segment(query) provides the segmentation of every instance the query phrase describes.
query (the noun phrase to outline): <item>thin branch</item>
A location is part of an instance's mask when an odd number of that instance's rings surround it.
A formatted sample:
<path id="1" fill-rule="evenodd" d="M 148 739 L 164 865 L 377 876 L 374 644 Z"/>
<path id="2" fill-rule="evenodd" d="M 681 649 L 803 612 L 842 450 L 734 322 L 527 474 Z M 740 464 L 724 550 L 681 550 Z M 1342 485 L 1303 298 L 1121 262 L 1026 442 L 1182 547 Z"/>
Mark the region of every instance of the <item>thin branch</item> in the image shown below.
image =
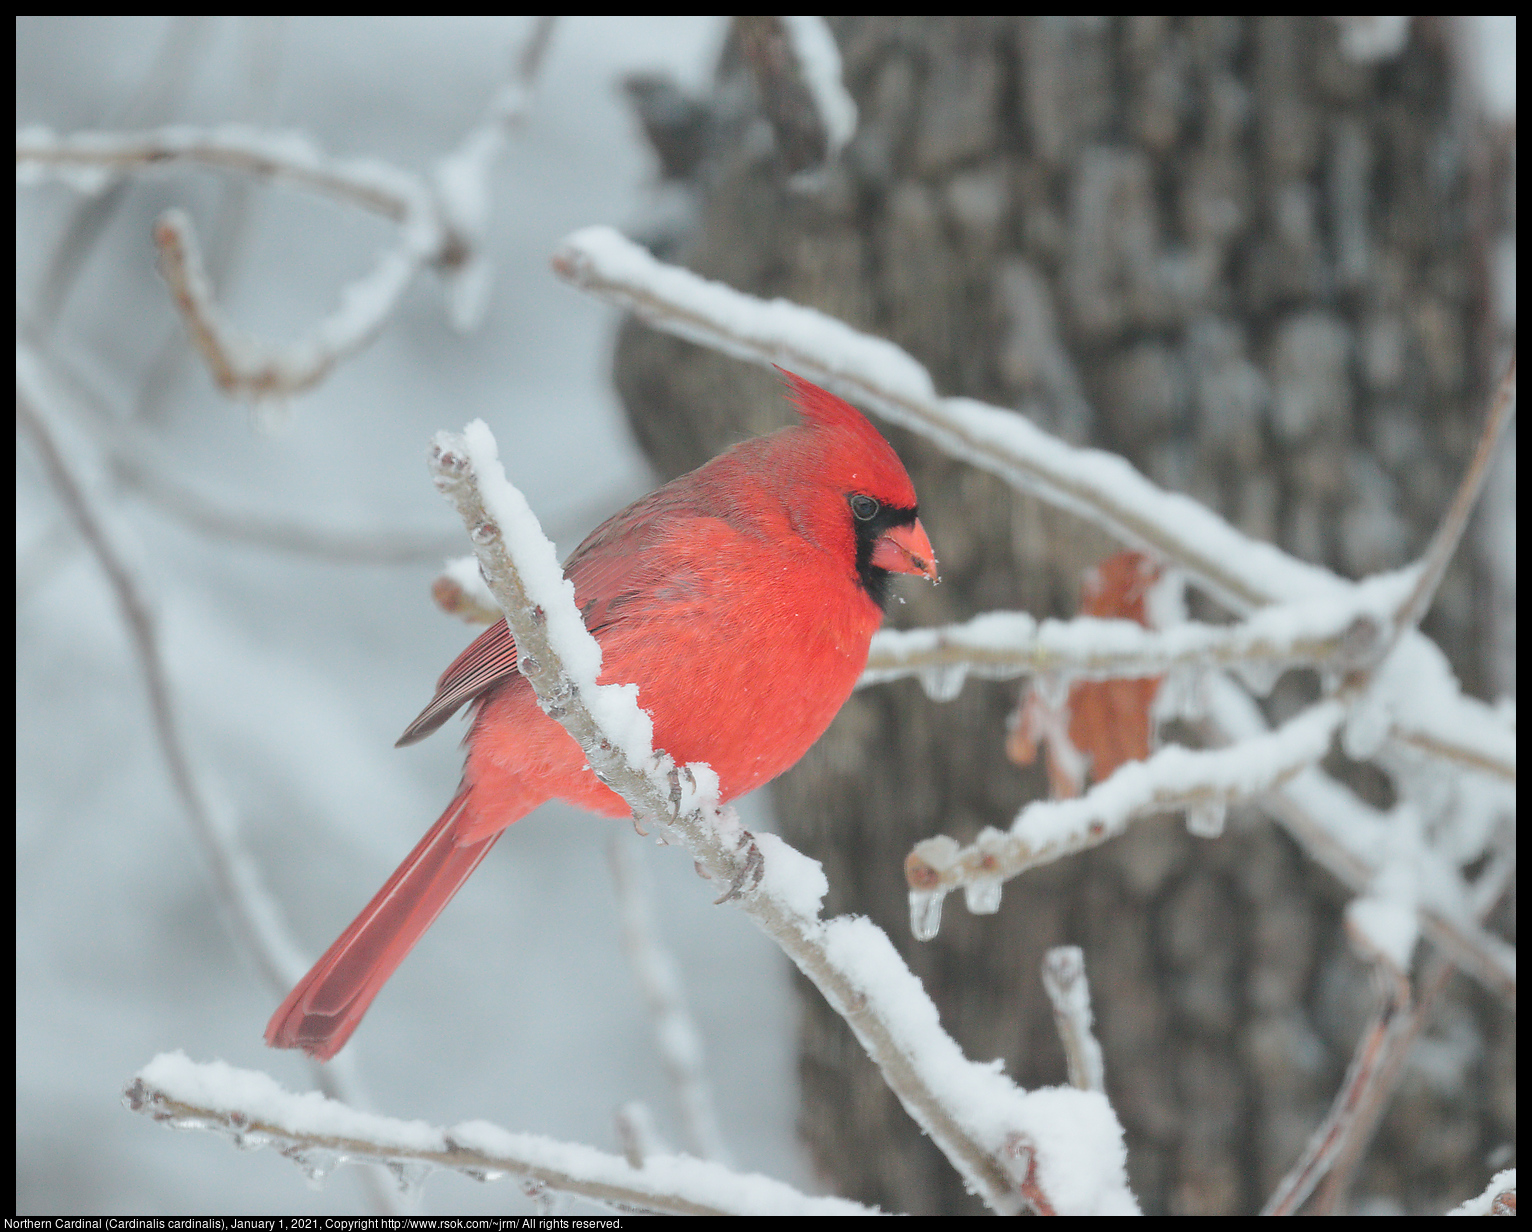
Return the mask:
<path id="1" fill-rule="evenodd" d="M 1360 1163 L 1402 1074 L 1413 1046 L 1457 968 L 1447 956 L 1439 952 L 1433 956 L 1420 977 L 1417 997 L 1387 1041 L 1384 1058 L 1358 1101 L 1349 1131 L 1334 1157 L 1309 1213 L 1316 1216 L 1335 1214 Z M 1497 859 L 1473 887 L 1474 917 L 1482 924 L 1508 886 L 1515 867 L 1514 854 L 1507 853 Z"/>
<path id="2" fill-rule="evenodd" d="M 1419 578 L 1413 590 L 1397 611 L 1390 639 L 1381 649 L 1385 657 L 1404 632 L 1417 626 L 1425 614 L 1454 554 L 1489 472 L 1496 449 L 1514 414 L 1516 401 L 1516 360 L 1513 352 L 1510 363 L 1496 390 L 1472 460 L 1423 558 Z"/>
<path id="3" fill-rule="evenodd" d="M 129 568 L 105 516 L 77 474 L 58 438 L 41 363 L 30 349 L 17 346 L 17 415 L 19 428 L 31 440 L 53 490 L 107 579 L 144 675 L 152 724 L 173 785 L 213 880 L 216 901 L 226 910 L 236 937 L 275 997 L 283 995 L 310 965 L 287 933 L 276 901 L 263 885 L 256 863 L 243 846 L 232 821 L 210 801 L 186 747 L 150 603 L 139 580 Z M 356 1100 L 357 1081 L 350 1066 L 338 1070 L 311 1063 L 321 1088 Z M 382 1210 L 391 1213 L 387 1200 L 378 1198 Z"/>
<path id="4" fill-rule="evenodd" d="M 687 1145 L 696 1157 L 728 1163 L 731 1156 L 722 1136 L 709 1083 L 704 1070 L 702 1036 L 687 1005 L 677 965 L 657 937 L 642 871 L 629 843 L 615 834 L 606 847 L 616 892 L 622 935 L 622 944 L 649 1011 L 657 1047 L 677 1100 Z"/>
<path id="5" fill-rule="evenodd" d="M 268 180 L 285 181 L 375 213 L 399 225 L 425 211 L 429 194 L 415 176 L 373 160 L 334 161 L 323 155 L 306 136 L 294 133 L 270 133 L 238 124 L 209 129 L 175 126 L 139 133 L 77 133 L 61 138 L 41 128 L 22 129 L 17 132 L 18 179 L 31 179 L 47 173 L 90 172 L 110 174 L 181 162 Z"/>
<path id="6" fill-rule="evenodd" d="M 262 1072 L 237 1070 L 223 1063 L 196 1065 L 179 1054 L 158 1056 L 122 1091 L 125 1106 L 174 1128 L 217 1132 L 245 1150 L 270 1145 L 318 1181 L 343 1162 L 370 1162 L 389 1168 L 404 1189 L 415 1190 L 433 1170 L 452 1170 L 480 1181 L 518 1177 L 528 1192 L 555 1191 L 628 1211 L 721 1216 L 752 1214 L 833 1216 L 877 1214 L 874 1210 L 840 1198 L 809 1197 L 783 1183 L 759 1175 L 737 1173 L 717 1163 L 680 1156 L 650 1156 L 637 1168 L 621 1157 L 535 1135 L 514 1133 L 480 1120 L 447 1128 L 360 1112 L 319 1096 L 291 1094 Z"/>
<path id="7" fill-rule="evenodd" d="M 257 399 L 290 397 L 316 385 L 341 361 L 367 347 L 384 327 L 421 265 L 432 256 L 430 248 L 416 240 L 385 252 L 372 272 L 343 291 L 341 307 L 314 327 L 309 337 L 281 348 L 262 343 L 230 324 L 215 303 L 190 217 L 178 208 L 163 213 L 153 231 L 160 254 L 160 267 L 195 348 L 200 352 L 217 384 L 229 395 Z"/>
<path id="8" fill-rule="evenodd" d="M 1299 1159 L 1280 1182 L 1259 1214 L 1266 1216 L 1287 1216 L 1295 1214 L 1337 1157 L 1357 1122 L 1358 1110 L 1383 1067 L 1410 1001 L 1409 982 L 1385 961 L 1373 965 L 1381 1004 L 1364 1030 L 1344 1080 L 1326 1118 L 1314 1132 Z"/>
<path id="9" fill-rule="evenodd" d="M 1345 707 L 1337 701 L 1323 701 L 1300 713 L 1274 732 L 1246 739 L 1228 749 L 1194 750 L 1179 746 L 1164 747 L 1143 762 L 1128 762 L 1080 798 L 1034 802 L 1023 809 L 1007 832 L 988 827 L 966 848 L 944 835 L 917 843 L 905 861 L 915 932 L 925 940 L 934 935 L 941 897 L 959 887 L 968 889 L 972 910 L 975 886 L 994 887 L 1030 868 L 1100 845 L 1140 818 L 1170 810 L 1225 807 L 1272 790 L 1311 766 L 1328 752 L 1331 738 L 1345 717 Z M 990 895 L 987 909 L 998 910 L 998 893 Z"/>
<path id="10" fill-rule="evenodd" d="M 110 456 L 112 469 L 133 491 L 156 509 L 201 532 L 257 547 L 341 563 L 379 565 L 437 563 L 461 548 L 461 534 L 410 530 L 345 532 L 315 523 L 304 523 L 228 507 L 211 500 L 147 463 L 136 451 L 120 450 Z"/>
<path id="11" fill-rule="evenodd" d="M 1133 621 L 1090 618 L 1039 621 L 1021 612 L 986 613 L 961 624 L 908 630 L 884 630 L 875 634 L 860 687 L 914 675 L 964 673 L 995 679 L 1051 673 L 1072 679 L 1097 680 L 1161 676 L 1182 668 L 1231 667 L 1252 683 L 1252 691 L 1266 694 L 1284 669 L 1317 665 L 1340 672 L 1372 660 L 1398 596 L 1413 583 L 1413 573 L 1401 572 L 1367 580 L 1344 599 L 1328 598 L 1262 608 L 1247 621 L 1226 627 L 1189 622 L 1155 631 Z"/>
<path id="12" fill-rule="evenodd" d="M 252 860 L 237 841 L 229 821 L 215 810 L 200 782 L 182 738 L 180 721 L 162 656 L 156 623 L 140 582 L 128 568 L 103 515 L 73 471 L 50 420 L 46 389 L 30 352 L 18 349 L 17 378 L 17 424 L 32 442 L 52 488 L 99 565 L 112 590 L 145 678 L 152 724 L 175 789 L 215 882 L 217 900 L 228 908 L 237 934 L 272 991 L 283 992 L 304 972 L 305 963 L 280 922 L 275 902 L 261 885 Z"/>
<path id="13" fill-rule="evenodd" d="M 1098 1148 L 1088 1155 L 1096 1171 L 1086 1191 L 1070 1188 L 1071 1209 L 1133 1209 L 1119 1157 L 1120 1131 L 1106 1101 L 1093 1093 L 1062 1091 L 1023 1093 L 1000 1073 L 968 1062 L 937 1020 L 935 1008 L 883 933 L 865 920 L 816 918 L 825 888 L 821 870 L 770 834 L 753 839 L 731 811 L 716 808 L 717 776 L 705 765 L 678 766 L 649 746 L 649 719 L 638 709 L 631 686 L 597 686 L 601 653 L 578 616 L 571 587 L 520 494 L 505 481 L 489 430 L 476 421 L 463 437 L 438 434 L 432 464 L 438 486 L 464 517 L 483 569 L 519 647 L 519 665 L 545 708 L 580 743 L 596 776 L 626 799 L 643 825 L 660 825 L 726 893 L 778 943 L 848 1023 L 907 1109 L 981 1196 L 997 1211 L 1016 1212 L 1027 1200 L 1005 1144 L 1018 1133 L 1052 1143 L 1067 1123 L 1073 1133 L 1086 1126 Z M 1041 1158 L 1044 1188 L 1061 1179 Z M 1055 1102 L 1066 1093 L 1073 1102 L 1067 1115 Z M 1071 1152 L 1070 1167 L 1080 1167 L 1080 1152 Z"/>
<path id="14" fill-rule="evenodd" d="M 1366 893 L 1377 875 L 1380 853 L 1386 852 L 1391 838 L 1387 816 L 1358 800 L 1353 793 L 1316 769 L 1307 769 L 1265 797 L 1261 805 L 1315 861 L 1355 893 Z M 1423 935 L 1477 981 L 1513 1009 L 1516 1001 L 1516 950 L 1463 913 L 1424 899 L 1418 906 L 1418 923 Z M 1266 732 L 1266 720 L 1249 696 L 1220 673 L 1210 673 L 1205 682 L 1208 716 L 1216 737 L 1232 743 Z M 1444 869 L 1444 883 L 1456 879 L 1453 871 Z"/>
<path id="15" fill-rule="evenodd" d="M 1104 1092 L 1104 1055 L 1094 1034 L 1089 984 L 1086 978 L 1083 951 L 1077 946 L 1061 946 L 1048 949 L 1042 964 L 1043 984 L 1053 1006 L 1056 1025 L 1065 1051 L 1070 1081 L 1076 1088 Z"/>

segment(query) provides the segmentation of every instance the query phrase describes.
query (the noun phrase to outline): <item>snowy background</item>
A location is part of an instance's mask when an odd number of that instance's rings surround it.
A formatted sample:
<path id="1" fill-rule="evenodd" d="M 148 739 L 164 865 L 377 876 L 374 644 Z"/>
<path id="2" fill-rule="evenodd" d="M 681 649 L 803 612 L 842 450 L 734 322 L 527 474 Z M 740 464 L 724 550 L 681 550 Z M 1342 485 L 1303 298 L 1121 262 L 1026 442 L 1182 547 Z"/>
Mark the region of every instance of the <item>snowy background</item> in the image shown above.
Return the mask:
<path id="1" fill-rule="evenodd" d="M 245 1156 L 211 1135 L 171 1133 L 121 1108 L 122 1083 L 161 1050 L 266 1070 L 295 1091 L 313 1087 L 306 1061 L 260 1042 L 275 1001 L 225 925 L 149 724 L 143 681 L 107 587 L 23 448 L 18 459 L 17 1211 L 25 1214 L 364 1213 L 354 1168 L 311 1191 L 295 1166 L 268 1151 Z M 264 436 L 187 361 L 143 432 L 160 465 L 224 507 L 342 530 L 461 533 L 423 465 L 431 433 L 482 416 L 497 433 L 507 470 L 565 553 L 596 523 L 653 485 L 607 378 L 616 313 L 556 282 L 546 263 L 558 239 L 591 222 L 631 228 L 656 211 L 652 160 L 615 85 L 625 72 L 662 69 L 695 86 L 708 77 L 724 29 L 718 18 L 561 19 L 525 124 L 495 169 L 488 254 L 496 282 L 484 324 L 468 335 L 452 331 L 434 277 L 420 278 L 379 341 L 294 405 L 288 430 Z M 604 845 L 622 832 L 649 871 L 660 932 L 685 966 L 725 1132 L 737 1166 L 808 1184 L 791 1128 L 796 1100 L 788 975 L 779 953 L 737 912 L 716 908 L 684 855 L 641 844 L 625 827 L 552 804 L 513 828 L 382 993 L 351 1046 L 375 1111 L 447 1124 L 474 1117 L 615 1151 L 614 1108 L 644 1099 L 673 1144 L 681 1138 L 640 995 L 623 956 Z M 124 493 L 116 523 L 153 598 L 191 751 L 238 821 L 298 941 L 315 957 L 366 901 L 449 799 L 461 764 L 452 725 L 426 744 L 396 752 L 392 742 L 430 696 L 435 677 L 477 631 L 440 614 L 428 596 L 434 565 L 344 566 L 207 537 Z M 216 17 L 182 29 L 195 69 L 164 118 L 205 125 L 239 118 L 304 131 L 333 156 L 372 156 L 425 175 L 479 117 L 529 28 L 525 19 L 294 18 L 279 23 Z M 182 167 L 134 181 L 71 294 L 52 340 L 119 414 L 128 415 L 165 340 L 181 333 L 155 268 L 149 228 L 163 209 L 184 204 L 206 235 L 217 207 L 218 177 Z M 261 186 L 220 301 L 239 325 L 277 339 L 300 337 L 393 238 L 377 220 L 298 191 Z M 164 18 L 28 18 L 18 21 L 18 122 L 66 131 L 116 126 L 170 32 Z M 25 316 L 78 196 L 55 185 L 18 190 L 18 310 Z M 422 1213 L 531 1211 L 519 1189 L 438 1174 L 425 1185 Z M 745 801 L 748 825 L 762 825 L 764 802 Z"/>

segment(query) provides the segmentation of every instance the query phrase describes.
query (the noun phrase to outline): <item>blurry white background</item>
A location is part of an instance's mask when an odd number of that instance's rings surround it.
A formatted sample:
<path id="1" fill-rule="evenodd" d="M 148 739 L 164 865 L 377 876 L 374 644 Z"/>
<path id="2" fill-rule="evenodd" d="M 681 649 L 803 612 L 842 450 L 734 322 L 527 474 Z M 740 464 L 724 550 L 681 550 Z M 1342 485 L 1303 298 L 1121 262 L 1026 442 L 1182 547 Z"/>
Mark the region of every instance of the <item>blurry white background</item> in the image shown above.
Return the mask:
<path id="1" fill-rule="evenodd" d="M 306 1062 L 260 1041 L 275 1002 L 226 926 L 151 729 L 143 679 L 108 588 L 22 443 L 18 454 L 17 1211 L 24 1214 L 365 1213 L 364 1191 L 349 1168 L 313 1192 L 293 1165 L 270 1152 L 242 1154 L 211 1135 L 171 1133 L 119 1105 L 122 1083 L 161 1050 L 266 1070 L 294 1090 L 313 1086 Z M 430 435 L 483 416 L 499 437 L 504 464 L 565 553 L 597 522 L 653 485 L 607 379 L 615 313 L 557 282 L 547 260 L 562 235 L 593 222 L 630 225 L 655 209 L 653 162 L 616 85 L 625 72 L 661 70 L 696 88 L 709 76 L 724 28 L 715 18 L 560 19 L 527 117 L 493 172 L 488 252 L 495 282 L 485 321 L 467 335 L 452 330 L 434 276 L 420 277 L 377 342 L 294 403 L 287 430 L 265 435 L 185 357 L 134 429 L 166 472 L 227 508 L 342 530 L 462 533 L 423 465 Z M 650 872 L 661 934 L 682 961 L 736 1165 L 806 1184 L 792 1131 L 795 1097 L 787 971 L 775 949 L 695 876 L 685 855 L 641 843 L 625 827 L 551 804 L 513 828 L 385 989 L 351 1045 L 375 1111 L 446 1124 L 473 1117 L 615 1151 L 614 1108 L 644 1099 L 673 1144 L 681 1138 L 638 989 L 622 955 L 604 844 L 622 830 Z M 430 696 L 435 677 L 477 631 L 439 613 L 427 594 L 436 565 L 346 566 L 228 541 L 189 528 L 126 491 L 109 502 L 154 604 L 188 743 L 201 769 L 227 803 L 300 944 L 316 957 L 371 895 L 450 798 L 460 768 L 459 720 L 423 745 L 396 752 L 392 742 Z M 425 175 L 481 115 L 531 25 L 528 18 L 74 18 L 18 20 L 18 124 L 72 130 L 239 120 L 305 132 L 333 156 L 370 156 Z M 182 204 L 207 236 L 225 182 L 181 166 L 133 180 L 73 286 L 46 344 L 125 419 L 155 381 L 156 356 L 183 332 L 155 270 L 150 228 L 161 210 Z M 384 223 L 306 192 L 259 185 L 218 298 L 237 324 L 277 340 L 301 337 L 394 238 Z M 79 195 L 56 184 L 17 188 L 18 315 L 27 323 Z M 423 1213 L 531 1211 L 519 1189 L 438 1174 L 425 1185 Z M 85 470 L 98 471 L 99 440 L 71 428 Z M 128 111 L 147 91 L 157 115 Z"/>

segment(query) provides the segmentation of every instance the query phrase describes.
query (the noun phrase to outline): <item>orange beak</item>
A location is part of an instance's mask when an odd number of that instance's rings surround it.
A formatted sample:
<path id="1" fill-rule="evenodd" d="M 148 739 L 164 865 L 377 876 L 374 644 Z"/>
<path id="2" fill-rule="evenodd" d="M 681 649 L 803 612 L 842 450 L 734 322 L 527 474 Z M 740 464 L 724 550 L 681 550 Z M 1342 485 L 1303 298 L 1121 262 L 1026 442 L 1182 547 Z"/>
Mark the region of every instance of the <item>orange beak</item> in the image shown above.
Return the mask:
<path id="1" fill-rule="evenodd" d="M 926 533 L 918 519 L 912 525 L 891 527 L 877 539 L 870 561 L 871 565 L 892 572 L 924 576 L 933 583 L 939 582 L 934 553 Z"/>

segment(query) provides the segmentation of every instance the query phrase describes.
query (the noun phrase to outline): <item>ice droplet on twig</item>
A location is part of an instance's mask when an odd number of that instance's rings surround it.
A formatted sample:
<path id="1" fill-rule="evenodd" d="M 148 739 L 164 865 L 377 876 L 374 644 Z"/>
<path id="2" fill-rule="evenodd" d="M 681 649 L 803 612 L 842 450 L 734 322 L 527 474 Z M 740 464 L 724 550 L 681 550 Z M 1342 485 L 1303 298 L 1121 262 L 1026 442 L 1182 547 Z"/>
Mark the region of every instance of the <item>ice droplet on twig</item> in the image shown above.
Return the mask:
<path id="1" fill-rule="evenodd" d="M 306 1147 L 294 1147 L 281 1151 L 283 1155 L 294 1162 L 304 1174 L 310 1187 L 316 1189 L 322 1188 L 322 1183 L 341 1161 L 341 1156 L 336 1152 L 324 1148 Z"/>
<path id="2" fill-rule="evenodd" d="M 911 929 L 916 939 L 922 941 L 932 940 L 938 935 L 941 923 L 942 907 L 946 892 L 942 890 L 924 890 L 910 889 L 909 894 Z"/>
<path id="3" fill-rule="evenodd" d="M 950 702 L 961 692 L 966 676 L 966 668 L 961 664 L 943 664 L 925 668 L 920 673 L 918 678 L 924 691 L 930 699 L 936 702 Z"/>
<path id="4" fill-rule="evenodd" d="M 435 1170 L 431 1164 L 420 1161 L 408 1161 L 392 1160 L 386 1162 L 386 1167 L 393 1179 L 402 1197 L 411 1202 L 418 1200 L 425 1180 Z"/>
<path id="5" fill-rule="evenodd" d="M 1195 801 L 1187 807 L 1186 814 L 1187 831 L 1196 837 L 1210 839 L 1219 838 L 1224 831 L 1227 815 L 1227 806 L 1224 801 L 1215 799 Z"/>
<path id="6" fill-rule="evenodd" d="M 1000 908 L 1002 895 L 1002 880 L 998 878 L 975 879 L 965 884 L 964 889 L 965 903 L 970 913 L 977 915 L 995 914 Z"/>

